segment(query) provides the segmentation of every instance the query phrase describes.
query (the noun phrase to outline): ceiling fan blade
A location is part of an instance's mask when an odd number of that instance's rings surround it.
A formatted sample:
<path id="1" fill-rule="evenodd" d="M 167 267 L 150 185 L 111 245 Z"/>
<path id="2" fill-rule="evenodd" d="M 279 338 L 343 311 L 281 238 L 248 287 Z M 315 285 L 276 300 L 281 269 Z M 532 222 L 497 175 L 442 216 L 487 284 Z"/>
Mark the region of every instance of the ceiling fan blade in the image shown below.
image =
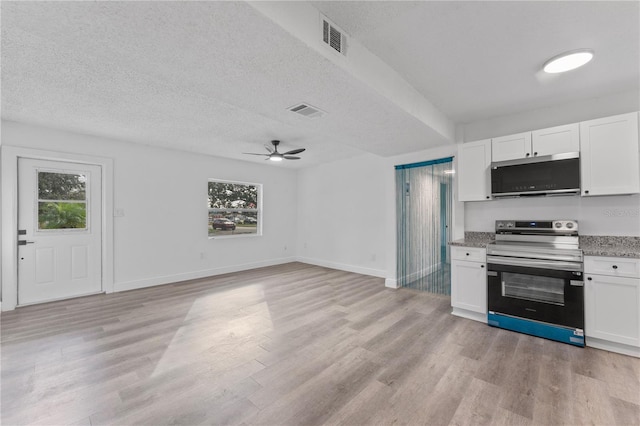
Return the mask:
<path id="1" fill-rule="evenodd" d="M 274 152 L 274 148 L 265 144 L 264 147 L 269 153 L 273 153 Z"/>
<path id="2" fill-rule="evenodd" d="M 306 148 L 301 148 L 303 149 L 297 149 L 293 150 L 283 153 L 283 155 L 293 155 L 298 154 L 306 150 L 304 149 Z"/>
<path id="3" fill-rule="evenodd" d="M 252 155 L 267 156 L 270 156 L 271 154 L 254 153 L 245 153 L 247 152 L 243 153 L 243 154 Z"/>
<path id="4" fill-rule="evenodd" d="M 293 156 L 291 156 L 285 155 L 284 158 L 290 160 L 296 160 L 301 159 L 301 157 Z"/>

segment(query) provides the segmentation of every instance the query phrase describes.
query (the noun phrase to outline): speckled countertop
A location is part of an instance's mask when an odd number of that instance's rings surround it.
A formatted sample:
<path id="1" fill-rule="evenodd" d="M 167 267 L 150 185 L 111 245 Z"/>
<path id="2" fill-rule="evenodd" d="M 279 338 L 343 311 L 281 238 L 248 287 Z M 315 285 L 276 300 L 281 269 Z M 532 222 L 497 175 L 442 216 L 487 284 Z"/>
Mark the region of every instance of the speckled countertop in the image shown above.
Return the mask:
<path id="1" fill-rule="evenodd" d="M 583 251 L 583 255 L 588 256 L 606 256 L 617 257 L 640 258 L 640 237 L 605 236 L 580 236 L 580 247 Z"/>
<path id="2" fill-rule="evenodd" d="M 580 236 L 580 248 L 585 256 L 604 256 L 617 257 L 640 258 L 640 237 L 606 236 L 586 236 Z M 465 232 L 464 239 L 455 240 L 449 243 L 452 246 L 458 246 L 484 248 L 490 243 L 495 242 L 495 234 L 490 232 Z"/>
<path id="3" fill-rule="evenodd" d="M 464 232 L 464 239 L 456 240 L 449 243 L 449 245 L 456 246 L 474 247 L 479 248 L 484 248 L 490 243 L 495 241 L 495 233 L 487 232 Z"/>

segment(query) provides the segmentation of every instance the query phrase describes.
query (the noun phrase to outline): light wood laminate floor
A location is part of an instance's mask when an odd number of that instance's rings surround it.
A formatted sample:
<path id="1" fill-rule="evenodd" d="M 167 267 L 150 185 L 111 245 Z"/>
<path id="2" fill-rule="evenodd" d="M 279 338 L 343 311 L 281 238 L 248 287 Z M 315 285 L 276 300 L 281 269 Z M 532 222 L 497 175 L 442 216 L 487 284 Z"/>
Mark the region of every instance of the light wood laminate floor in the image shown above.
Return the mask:
<path id="1" fill-rule="evenodd" d="M 2 314 L 1 414 L 3 425 L 26 424 L 124 425 L 203 424 L 290 425 L 342 424 L 478 425 L 583 424 L 640 424 L 640 360 L 595 349 L 584 349 L 491 327 L 450 315 L 450 297 L 435 296 L 408 289 L 386 290 L 382 279 L 295 263 L 171 285 L 34 306 Z"/>

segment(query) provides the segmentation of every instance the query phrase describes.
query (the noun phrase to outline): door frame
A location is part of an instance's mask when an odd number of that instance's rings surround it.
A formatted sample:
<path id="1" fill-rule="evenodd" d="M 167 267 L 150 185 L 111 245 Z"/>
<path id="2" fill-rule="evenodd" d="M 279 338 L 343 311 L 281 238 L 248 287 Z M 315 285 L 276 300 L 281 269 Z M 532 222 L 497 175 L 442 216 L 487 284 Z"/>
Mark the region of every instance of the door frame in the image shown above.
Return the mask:
<path id="1" fill-rule="evenodd" d="M 102 290 L 106 293 L 112 293 L 114 289 L 114 265 L 113 208 L 113 159 L 109 158 L 17 147 L 0 145 L 1 180 L 2 248 L 1 267 L 2 311 L 14 310 L 17 305 L 18 285 L 17 236 L 18 220 L 18 158 L 26 158 L 95 165 L 101 166 L 102 186 L 101 190 L 102 204 L 101 214 L 102 250 L 101 260 L 102 264 Z"/>

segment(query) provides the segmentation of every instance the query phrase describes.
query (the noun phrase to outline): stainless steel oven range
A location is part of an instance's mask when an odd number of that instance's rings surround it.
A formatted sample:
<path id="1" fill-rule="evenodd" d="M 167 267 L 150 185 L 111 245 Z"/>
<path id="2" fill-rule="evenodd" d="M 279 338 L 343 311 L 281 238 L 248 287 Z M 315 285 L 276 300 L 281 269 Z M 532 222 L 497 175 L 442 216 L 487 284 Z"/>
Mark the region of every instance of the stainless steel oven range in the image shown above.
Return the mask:
<path id="1" fill-rule="evenodd" d="M 487 246 L 488 302 L 488 324 L 494 326 L 563 342 L 578 346 L 584 346 L 584 303 L 583 258 L 578 241 L 578 223 L 574 220 L 498 220 L 496 224 L 496 242 Z"/>

